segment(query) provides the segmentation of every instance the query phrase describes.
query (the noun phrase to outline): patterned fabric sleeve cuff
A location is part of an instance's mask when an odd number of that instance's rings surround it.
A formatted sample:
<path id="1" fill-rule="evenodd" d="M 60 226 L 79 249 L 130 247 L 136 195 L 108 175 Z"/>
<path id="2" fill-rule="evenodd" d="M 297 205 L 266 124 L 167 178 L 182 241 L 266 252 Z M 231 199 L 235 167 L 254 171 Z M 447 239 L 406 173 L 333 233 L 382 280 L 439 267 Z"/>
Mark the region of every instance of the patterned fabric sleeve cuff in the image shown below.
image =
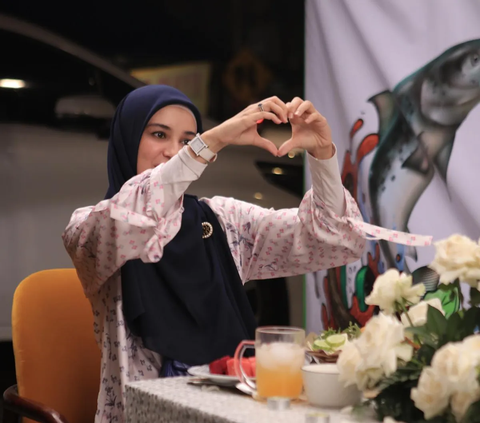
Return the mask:
<path id="1" fill-rule="evenodd" d="M 199 177 L 207 167 L 208 165 L 200 162 L 195 159 L 189 154 L 188 150 L 188 146 L 185 146 L 178 154 L 182 162 L 193 172 Z"/>
<path id="2" fill-rule="evenodd" d="M 325 160 L 319 160 L 307 153 L 307 158 L 312 180 L 312 184 L 314 195 L 325 204 L 325 206 L 339 216 L 344 216 L 346 205 L 344 190 L 339 169 L 337 151 L 336 146 L 333 157 Z"/>

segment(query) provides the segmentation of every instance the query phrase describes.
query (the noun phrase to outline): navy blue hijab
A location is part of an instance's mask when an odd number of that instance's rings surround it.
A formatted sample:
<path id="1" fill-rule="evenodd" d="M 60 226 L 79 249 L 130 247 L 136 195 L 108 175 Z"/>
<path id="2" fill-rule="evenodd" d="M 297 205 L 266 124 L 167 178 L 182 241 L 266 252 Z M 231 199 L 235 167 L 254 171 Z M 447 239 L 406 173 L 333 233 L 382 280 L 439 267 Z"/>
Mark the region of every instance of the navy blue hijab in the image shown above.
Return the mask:
<path id="1" fill-rule="evenodd" d="M 226 237 L 213 211 L 203 202 L 192 196 L 184 195 L 181 229 L 174 239 L 165 246 L 162 258 L 159 263 L 143 263 L 140 259 L 128 261 L 121 269 L 123 310 L 126 323 L 133 334 L 141 338 L 145 347 L 162 355 L 164 362 L 173 360 L 190 365 L 205 364 L 226 355 L 233 355 L 238 343 L 244 339 L 253 339 L 256 326 L 256 322 L 228 245 Z M 137 174 L 136 167 L 139 144 L 145 127 L 153 115 L 162 108 L 169 105 L 182 105 L 191 110 L 197 120 L 197 132 L 202 132 L 201 116 L 198 110 L 184 94 L 172 87 L 157 85 L 149 85 L 136 90 L 122 100 L 113 119 L 108 151 L 108 166 L 109 188 L 105 198 L 112 198 L 128 180 Z M 202 222 L 210 222 L 213 227 L 213 236 L 203 239 Z"/>

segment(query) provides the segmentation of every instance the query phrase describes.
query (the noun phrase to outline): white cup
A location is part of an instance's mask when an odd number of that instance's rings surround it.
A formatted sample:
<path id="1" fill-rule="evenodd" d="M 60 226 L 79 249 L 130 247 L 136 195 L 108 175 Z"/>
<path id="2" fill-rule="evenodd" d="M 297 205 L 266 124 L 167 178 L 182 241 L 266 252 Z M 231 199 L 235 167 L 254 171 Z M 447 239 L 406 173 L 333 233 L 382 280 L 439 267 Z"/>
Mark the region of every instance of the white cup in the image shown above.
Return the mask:
<path id="1" fill-rule="evenodd" d="M 339 372 L 335 363 L 322 363 L 303 366 L 302 373 L 305 393 L 310 404 L 320 407 L 327 408 L 341 408 L 357 404 L 361 399 L 361 393 L 355 385 L 346 387 L 344 386 L 344 382 L 339 382 Z"/>

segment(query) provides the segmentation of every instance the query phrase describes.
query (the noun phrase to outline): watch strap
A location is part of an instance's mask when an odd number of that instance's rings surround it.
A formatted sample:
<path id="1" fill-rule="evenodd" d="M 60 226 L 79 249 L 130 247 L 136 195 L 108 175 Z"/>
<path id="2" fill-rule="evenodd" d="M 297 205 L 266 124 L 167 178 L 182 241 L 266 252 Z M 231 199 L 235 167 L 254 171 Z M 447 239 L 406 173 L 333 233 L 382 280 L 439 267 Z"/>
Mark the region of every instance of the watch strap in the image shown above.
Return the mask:
<path id="1" fill-rule="evenodd" d="M 203 140 L 198 133 L 188 144 L 197 157 L 201 157 L 208 162 L 213 162 L 217 159 L 217 154 L 211 151 L 208 146 Z"/>

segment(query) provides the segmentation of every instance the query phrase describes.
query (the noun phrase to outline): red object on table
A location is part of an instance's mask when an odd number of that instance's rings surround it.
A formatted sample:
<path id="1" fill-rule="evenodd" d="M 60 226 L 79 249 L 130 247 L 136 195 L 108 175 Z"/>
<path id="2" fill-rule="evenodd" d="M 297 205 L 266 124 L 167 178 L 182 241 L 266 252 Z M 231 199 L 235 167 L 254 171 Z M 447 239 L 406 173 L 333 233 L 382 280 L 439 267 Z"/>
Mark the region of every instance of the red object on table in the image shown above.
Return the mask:
<path id="1" fill-rule="evenodd" d="M 227 373 L 227 361 L 232 358 L 230 356 L 226 356 L 216 360 L 209 364 L 209 369 L 211 374 L 226 375 Z"/>
<path id="2" fill-rule="evenodd" d="M 251 377 L 256 377 L 256 359 L 255 357 L 251 357 L 247 359 L 249 360 L 252 374 Z"/>
<path id="3" fill-rule="evenodd" d="M 216 360 L 209 364 L 209 369 L 211 374 L 224 375 L 233 376 L 237 376 L 235 370 L 235 359 L 229 356 L 226 356 Z M 255 357 L 248 358 L 242 358 L 242 366 L 245 372 L 248 377 L 255 377 L 256 371 L 256 364 Z"/>
<path id="4" fill-rule="evenodd" d="M 251 361 L 247 358 L 243 358 L 242 361 L 242 367 L 245 373 L 248 377 L 254 377 L 254 370 L 252 370 Z M 236 359 L 232 358 L 227 362 L 227 371 L 229 376 L 235 376 L 239 377 L 241 375 L 237 375 L 235 371 L 235 360 Z"/>

